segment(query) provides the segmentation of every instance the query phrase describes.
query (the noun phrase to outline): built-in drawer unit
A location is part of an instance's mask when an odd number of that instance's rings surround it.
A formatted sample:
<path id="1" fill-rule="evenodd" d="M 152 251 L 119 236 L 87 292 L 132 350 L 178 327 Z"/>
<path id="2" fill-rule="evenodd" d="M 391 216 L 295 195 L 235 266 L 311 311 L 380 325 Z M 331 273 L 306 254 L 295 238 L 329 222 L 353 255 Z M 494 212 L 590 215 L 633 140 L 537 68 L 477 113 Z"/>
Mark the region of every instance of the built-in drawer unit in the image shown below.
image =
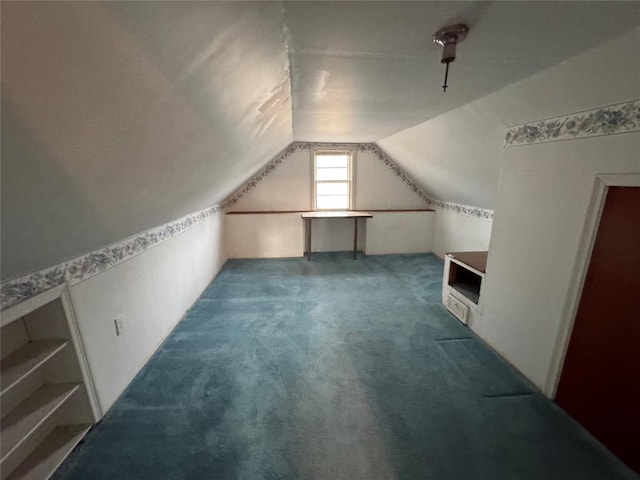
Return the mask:
<path id="1" fill-rule="evenodd" d="M 474 251 L 472 252 L 450 252 L 445 255 L 445 263 L 443 277 L 442 301 L 446 308 L 460 320 L 464 323 L 472 325 L 479 317 L 481 312 L 479 306 L 482 284 L 485 275 L 487 255 L 487 251 Z"/>
<path id="2" fill-rule="evenodd" d="M 447 297 L 445 305 L 447 309 L 463 323 L 466 324 L 468 323 L 469 314 L 470 310 L 469 306 L 459 299 L 454 296 L 453 294 L 449 293 Z"/>

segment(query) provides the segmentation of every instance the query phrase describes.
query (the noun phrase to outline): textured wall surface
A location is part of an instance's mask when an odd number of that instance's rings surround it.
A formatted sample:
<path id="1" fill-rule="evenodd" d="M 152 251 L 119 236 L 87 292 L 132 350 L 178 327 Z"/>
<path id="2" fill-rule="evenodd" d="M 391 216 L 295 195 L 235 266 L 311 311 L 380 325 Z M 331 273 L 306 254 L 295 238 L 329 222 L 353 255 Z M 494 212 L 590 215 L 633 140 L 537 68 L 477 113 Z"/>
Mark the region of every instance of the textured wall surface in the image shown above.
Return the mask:
<path id="1" fill-rule="evenodd" d="M 28 2 L 2 3 L 2 280 L 63 261 L 220 202 L 268 160 L 292 141 L 290 86 L 282 8 L 280 2 L 248 3 L 226 2 Z"/>
<path id="2" fill-rule="evenodd" d="M 92 278 L 72 286 L 70 290 L 84 346 L 102 410 L 106 412 L 215 276 L 226 260 L 223 231 L 223 215 L 216 215 L 181 234 Z M 124 329 L 120 336 L 116 336 L 113 318 L 120 317 L 124 323 Z"/>
<path id="3" fill-rule="evenodd" d="M 387 141 L 388 152 L 433 198 L 492 209 L 498 168 L 493 143 L 505 120 L 516 123 L 549 114 L 538 109 L 538 97 L 557 97 L 559 107 L 571 112 L 570 101 L 582 105 L 582 93 L 598 102 L 598 87 L 610 88 L 609 72 L 616 72 L 614 92 L 625 93 L 621 80 L 630 64 L 614 55 L 602 65 L 606 76 L 564 76 L 557 85 L 569 85 L 578 95 L 564 95 L 561 88 L 502 99 L 517 114 L 487 113 L 495 107 L 462 107 L 490 92 L 527 77 L 636 25 L 640 8 L 637 2 L 379 2 L 365 5 L 355 2 L 2 2 L 2 280 L 47 267 L 220 202 L 294 140 L 311 141 L 376 141 L 431 118 L 413 137 Z M 469 22 L 472 35 L 460 47 L 449 94 L 441 94 L 440 49 L 430 40 L 433 30 L 458 19 Z M 469 148 L 455 148 L 460 139 Z"/>
<path id="4" fill-rule="evenodd" d="M 574 281 L 574 269 L 597 174 L 640 173 L 640 131 L 625 133 L 629 127 L 622 115 L 605 115 L 609 123 L 608 134 L 547 143 L 533 143 L 509 148 L 505 154 L 497 192 L 495 215 L 485 281 L 481 298 L 482 323 L 474 327 L 478 333 L 536 384 L 550 393 L 549 387 L 555 379 L 552 362 L 565 309 L 569 308 L 569 293 Z M 528 92 L 552 92 L 530 108 L 538 110 L 544 109 L 567 115 L 573 111 L 557 112 L 562 103 L 559 97 L 560 84 L 564 79 L 581 78 L 576 84 L 569 83 L 563 88 L 566 98 L 563 102 L 576 102 L 575 90 L 585 97 L 580 106 L 572 104 L 576 111 L 614 103 L 621 97 L 640 98 L 640 63 L 631 61 L 621 67 L 615 77 L 616 89 L 609 88 L 603 81 L 620 50 L 640 43 L 640 28 L 630 34 L 570 60 L 545 73 L 509 88 L 504 97 L 524 95 Z M 593 78 L 603 78 L 602 86 L 591 90 L 592 99 L 587 101 L 587 87 Z"/>
<path id="5" fill-rule="evenodd" d="M 272 215 L 244 215 L 226 215 L 226 235 L 230 258 L 252 258 L 302 256 L 304 235 L 300 214 Z M 291 211 L 310 210 L 312 203 L 312 145 L 302 143 L 295 146 L 300 149 L 294 151 L 263 178 L 231 207 L 230 211 Z M 421 209 L 430 208 L 423 198 L 411 189 L 400 173 L 388 167 L 376 153 L 383 154 L 375 146 L 368 144 L 342 145 L 355 150 L 355 192 L 354 209 Z M 360 222 L 359 248 L 364 249 L 370 239 L 374 241 L 370 253 L 431 252 L 433 231 L 430 218 L 412 217 L 398 213 L 396 223 L 380 220 L 369 235 L 363 234 L 369 229 L 364 221 Z M 333 251 L 353 249 L 353 220 L 337 219 L 328 220 L 320 219 L 312 221 L 312 251 Z M 412 224 L 416 222 L 424 222 L 420 227 Z M 314 144 L 319 148 L 327 148 L 319 144 Z M 416 235 L 423 237 L 416 242 Z"/>
<path id="6" fill-rule="evenodd" d="M 591 51 L 574 57 L 535 75 L 419 125 L 410 128 L 377 142 L 420 186 L 429 195 L 442 200 L 495 209 L 497 185 L 501 166 L 506 159 L 503 155 L 505 129 L 510 126 L 639 98 L 638 85 L 640 76 L 637 58 L 626 61 L 620 55 L 634 45 L 640 44 L 640 35 L 636 29 Z"/>

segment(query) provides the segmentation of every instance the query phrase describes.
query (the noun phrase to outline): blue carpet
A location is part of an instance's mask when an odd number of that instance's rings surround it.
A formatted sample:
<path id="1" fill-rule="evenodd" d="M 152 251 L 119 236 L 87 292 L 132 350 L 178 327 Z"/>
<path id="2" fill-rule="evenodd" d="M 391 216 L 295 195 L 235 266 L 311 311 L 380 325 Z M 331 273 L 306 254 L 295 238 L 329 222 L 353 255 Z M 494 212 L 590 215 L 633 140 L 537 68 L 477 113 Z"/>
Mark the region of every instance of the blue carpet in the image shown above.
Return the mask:
<path id="1" fill-rule="evenodd" d="M 315 254 L 313 259 L 230 260 L 100 424 L 93 429 L 57 472 L 54 479 L 199 479 L 351 479 L 518 480 L 623 479 L 638 478 L 558 408 L 510 368 L 440 305 L 443 262 L 432 254 L 372 256 L 352 260 L 349 253 Z"/>

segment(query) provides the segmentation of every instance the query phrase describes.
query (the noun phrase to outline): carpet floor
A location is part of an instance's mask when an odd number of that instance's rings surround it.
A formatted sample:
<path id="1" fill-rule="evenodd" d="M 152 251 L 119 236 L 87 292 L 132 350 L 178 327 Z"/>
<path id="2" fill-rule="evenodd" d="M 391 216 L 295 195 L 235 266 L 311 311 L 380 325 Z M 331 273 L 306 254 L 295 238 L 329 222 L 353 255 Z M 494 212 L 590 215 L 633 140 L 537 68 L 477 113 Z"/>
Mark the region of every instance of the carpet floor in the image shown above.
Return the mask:
<path id="1" fill-rule="evenodd" d="M 348 253 L 317 253 L 313 259 L 230 260 L 105 417 L 86 437 L 55 474 L 54 479 L 140 479 L 301 479 L 334 480 L 414 479 L 461 480 L 638 479 L 635 475 L 570 418 L 492 352 L 474 334 L 441 307 L 442 261 L 433 255 L 363 256 L 354 262 Z"/>

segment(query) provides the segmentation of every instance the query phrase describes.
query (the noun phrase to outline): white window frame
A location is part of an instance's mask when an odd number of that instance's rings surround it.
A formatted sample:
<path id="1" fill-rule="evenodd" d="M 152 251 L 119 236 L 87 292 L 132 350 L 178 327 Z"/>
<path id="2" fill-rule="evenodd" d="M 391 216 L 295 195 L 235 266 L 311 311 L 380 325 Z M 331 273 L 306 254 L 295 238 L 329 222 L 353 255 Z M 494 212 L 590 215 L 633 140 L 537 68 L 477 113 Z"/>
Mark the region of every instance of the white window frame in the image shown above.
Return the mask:
<path id="1" fill-rule="evenodd" d="M 338 148 L 334 149 L 322 148 L 324 149 L 311 150 L 311 167 L 312 171 L 311 182 L 312 199 L 311 197 L 312 210 L 317 211 L 331 211 L 337 209 L 317 209 L 317 183 L 322 181 L 316 180 L 317 166 L 317 162 L 316 161 L 317 155 L 330 154 L 346 154 L 349 158 L 348 172 L 349 192 L 349 204 L 347 209 L 339 209 L 342 210 L 355 210 L 355 174 L 356 154 L 355 150 L 351 149 Z"/>

